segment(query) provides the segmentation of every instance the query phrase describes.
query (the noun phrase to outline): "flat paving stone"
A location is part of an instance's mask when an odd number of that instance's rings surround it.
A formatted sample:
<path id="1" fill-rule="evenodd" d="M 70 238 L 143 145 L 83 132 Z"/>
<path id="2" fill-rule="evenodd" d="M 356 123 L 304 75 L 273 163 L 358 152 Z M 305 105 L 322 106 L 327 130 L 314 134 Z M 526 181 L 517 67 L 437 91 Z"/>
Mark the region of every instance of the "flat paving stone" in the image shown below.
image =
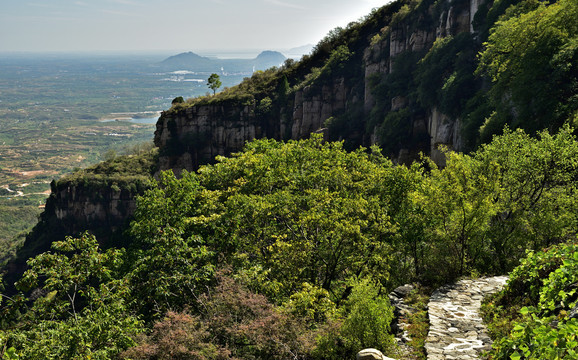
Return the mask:
<path id="1" fill-rule="evenodd" d="M 491 341 L 483 324 L 479 312 L 483 298 L 502 289 L 508 279 L 505 275 L 496 277 L 484 278 L 472 280 L 461 280 L 454 284 L 448 285 L 440 288 L 433 293 L 428 304 L 430 327 L 425 346 L 428 360 L 473 359 L 478 359 L 481 351 L 488 351 L 491 347 Z"/>

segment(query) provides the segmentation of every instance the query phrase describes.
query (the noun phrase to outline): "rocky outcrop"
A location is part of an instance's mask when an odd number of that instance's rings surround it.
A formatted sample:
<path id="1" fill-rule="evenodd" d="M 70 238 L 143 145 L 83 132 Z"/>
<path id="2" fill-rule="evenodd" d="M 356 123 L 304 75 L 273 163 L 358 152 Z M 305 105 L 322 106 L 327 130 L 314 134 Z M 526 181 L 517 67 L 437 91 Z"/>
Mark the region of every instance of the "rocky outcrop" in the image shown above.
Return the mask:
<path id="1" fill-rule="evenodd" d="M 473 31 L 472 21 L 483 0 L 445 1 L 432 3 L 429 8 L 396 20 L 377 35 L 370 45 L 363 49 L 359 66 L 363 68 L 361 78 L 346 75 L 336 76 L 298 88 L 292 93 L 284 104 L 277 104 L 275 112 L 264 117 L 257 113 L 259 99 L 247 104 L 218 102 L 181 109 L 173 109 L 164 113 L 159 120 L 155 134 L 155 142 L 161 149 L 160 170 L 172 169 L 178 172 L 182 169 L 194 170 L 201 164 L 213 161 L 216 155 L 226 155 L 240 150 L 246 141 L 262 137 L 278 139 L 300 139 L 327 127 L 327 120 L 338 116 L 357 106 L 364 109 L 349 120 L 359 122 L 358 129 L 364 129 L 365 133 L 346 133 L 330 140 L 338 140 L 352 136 L 359 145 L 368 146 L 378 142 L 378 127 L 369 128 L 364 125 L 370 113 L 375 111 L 376 97 L 371 86 L 375 78 L 392 74 L 395 59 L 403 53 L 412 52 L 427 52 L 437 38 Z M 412 140 L 405 142 L 407 147 L 399 149 L 394 157 L 400 162 L 412 161 L 420 151 L 429 152 L 435 161 L 443 165 L 443 155 L 439 150 L 442 145 L 451 149 L 461 150 L 459 120 L 442 113 L 436 107 L 419 112 L 411 111 L 409 130 Z M 378 118 L 384 118 L 389 111 L 399 111 L 412 106 L 405 97 L 395 97 L 388 100 L 392 105 L 384 109 L 382 114 L 372 114 Z M 440 13 L 439 17 L 432 20 L 432 13 Z"/>
<path id="2" fill-rule="evenodd" d="M 336 78 L 331 85 L 323 85 L 320 90 L 310 86 L 305 87 L 303 90 L 298 90 L 295 95 L 294 107 L 291 132 L 291 138 L 296 139 L 304 138 L 324 127 L 324 122 L 335 114 L 345 110 L 348 99 L 348 90 L 346 86 L 344 78 Z"/>
<path id="3" fill-rule="evenodd" d="M 126 220 L 133 214 L 136 208 L 136 195 L 128 190 L 107 188 L 97 190 L 86 188 L 82 186 L 70 186 L 53 193 L 53 201 L 51 207 L 57 220 L 66 231 L 70 235 L 79 233 L 86 230 L 106 229 L 112 233 L 118 230 L 124 225 Z"/>
<path id="4" fill-rule="evenodd" d="M 464 32 L 474 33 L 473 18 L 485 0 L 465 0 L 463 1 L 442 2 L 437 5 L 441 13 L 434 24 L 427 25 L 424 16 L 413 17 L 409 16 L 395 24 L 387 36 L 382 36 L 382 39 L 366 49 L 364 55 L 365 81 L 365 91 L 364 108 L 367 115 L 372 110 L 376 101 L 371 89 L 371 80 L 378 76 L 386 76 L 394 70 L 394 61 L 398 56 L 407 52 L 417 52 L 430 49 L 436 39 L 458 34 Z M 442 146 L 456 150 L 462 150 L 462 145 L 460 135 L 460 120 L 442 113 L 435 107 L 427 110 L 426 118 L 419 118 L 419 115 L 412 117 L 412 138 L 419 138 L 424 135 L 430 138 L 430 144 L 427 150 L 435 162 L 444 165 L 444 156 L 439 150 Z M 415 158 L 411 153 L 417 153 L 413 148 L 401 148 L 397 157 L 399 162 Z M 391 107 L 385 111 L 396 111 L 412 105 L 401 103 L 406 99 L 391 98 Z M 375 130 L 371 137 L 373 144 L 377 139 Z M 427 11 L 432 12 L 433 6 Z"/>
<path id="5" fill-rule="evenodd" d="M 265 120 L 257 113 L 255 105 L 229 106 L 223 104 L 194 106 L 181 110 L 164 112 L 157 123 L 155 134 L 155 143 L 161 150 L 159 160 L 159 170 L 172 169 L 177 174 L 184 169 L 190 171 L 195 170 L 199 165 L 212 162 L 217 155 L 227 155 L 240 150 L 246 142 L 256 138 L 267 137 L 277 139 L 301 139 L 324 128 L 325 121 L 337 113 L 342 112 L 346 109 L 350 100 L 350 91 L 344 78 L 335 78 L 332 83 L 319 86 L 308 86 L 295 92 L 293 100 L 293 108 L 291 120 L 287 121 L 285 116 L 278 114 Z"/>
<path id="6" fill-rule="evenodd" d="M 388 296 L 390 302 L 394 309 L 394 319 L 391 326 L 392 333 L 396 334 L 396 341 L 399 346 L 402 347 L 411 340 L 407 328 L 408 324 L 402 319 L 406 319 L 418 310 L 413 307 L 405 303 L 405 299 L 411 292 L 415 290 L 415 286 L 406 283 L 406 285 L 400 286 L 393 290 Z"/>
<path id="7" fill-rule="evenodd" d="M 255 105 L 229 106 L 222 104 L 217 105 L 194 106 L 178 111 L 164 112 L 157 122 L 154 141 L 156 146 L 160 148 L 159 165 L 160 170 L 172 169 L 178 173 L 182 170 L 194 171 L 200 164 L 211 162 L 217 155 L 226 155 L 241 149 L 247 140 L 273 135 L 267 133 L 262 123 L 255 117 Z"/>
<path id="8" fill-rule="evenodd" d="M 448 116 L 440 112 L 437 108 L 432 108 L 428 120 L 428 130 L 431 140 L 430 156 L 434 162 L 441 166 L 445 166 L 445 156 L 443 155 L 442 148 L 445 147 L 452 149 L 460 149 L 459 123 L 459 119 L 452 119 Z"/>

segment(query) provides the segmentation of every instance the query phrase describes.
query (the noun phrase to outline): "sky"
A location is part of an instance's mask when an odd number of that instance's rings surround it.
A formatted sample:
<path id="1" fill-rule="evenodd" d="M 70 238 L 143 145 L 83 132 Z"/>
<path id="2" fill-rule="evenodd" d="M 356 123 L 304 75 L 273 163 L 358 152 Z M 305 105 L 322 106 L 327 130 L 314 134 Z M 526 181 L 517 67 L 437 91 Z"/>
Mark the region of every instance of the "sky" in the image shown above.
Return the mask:
<path id="1" fill-rule="evenodd" d="M 370 13 L 373 8 L 385 5 L 389 0 L 155 0 L 0 0 L 0 52 L 89 52 L 112 51 L 193 51 L 254 49 L 259 50 L 282 50 L 309 44 L 315 44 L 331 30 L 338 26 L 342 27 Z"/>

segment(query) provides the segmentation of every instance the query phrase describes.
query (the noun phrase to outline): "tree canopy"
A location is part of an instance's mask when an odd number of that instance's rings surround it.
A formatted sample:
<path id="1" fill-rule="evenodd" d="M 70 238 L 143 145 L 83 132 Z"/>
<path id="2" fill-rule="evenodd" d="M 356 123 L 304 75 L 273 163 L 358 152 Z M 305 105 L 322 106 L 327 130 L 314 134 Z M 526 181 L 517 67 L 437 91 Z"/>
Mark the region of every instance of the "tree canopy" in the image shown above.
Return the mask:
<path id="1" fill-rule="evenodd" d="M 486 122 L 482 131 L 494 132 L 507 124 L 513 127 L 521 127 L 532 133 L 546 128 L 554 130 L 575 116 L 578 110 L 578 100 L 575 95 L 578 88 L 578 25 L 576 21 L 578 14 L 578 4 L 572 0 L 560 0 L 551 4 L 547 2 L 526 2 L 508 12 L 505 19 L 498 22 L 492 30 L 484 50 L 481 54 L 478 72 L 488 74 L 493 82 L 490 96 L 497 110 Z M 520 10 L 534 8 L 528 12 L 517 13 L 516 9 Z"/>
<path id="2" fill-rule="evenodd" d="M 207 84 L 210 89 L 213 90 L 214 95 L 215 94 L 217 89 L 221 87 L 222 83 L 218 74 L 212 73 L 214 74 L 211 74 L 207 81 Z"/>

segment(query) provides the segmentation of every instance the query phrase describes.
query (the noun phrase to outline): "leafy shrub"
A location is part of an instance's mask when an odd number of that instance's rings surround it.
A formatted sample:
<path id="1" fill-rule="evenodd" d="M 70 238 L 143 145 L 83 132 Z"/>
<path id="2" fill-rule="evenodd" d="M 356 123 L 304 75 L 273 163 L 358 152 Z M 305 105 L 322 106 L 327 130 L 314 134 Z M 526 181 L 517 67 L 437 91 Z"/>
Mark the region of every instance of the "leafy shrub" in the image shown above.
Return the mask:
<path id="1" fill-rule="evenodd" d="M 15 348 L 18 355 L 25 359 L 46 358 L 85 358 L 108 359 L 135 344 L 131 337 L 142 331 L 142 323 L 128 311 L 126 300 L 127 285 L 125 281 L 116 279 L 122 262 L 122 251 L 117 249 L 101 252 L 94 237 L 86 233 L 78 238 L 68 237 L 65 241 L 55 242 L 52 247 L 55 253 L 46 252 L 28 261 L 29 268 L 18 283 L 18 287 L 25 291 L 37 289 L 28 300 L 21 295 L 14 297 L 5 312 L 19 312 L 21 306 L 27 307 L 31 303 L 29 311 L 25 312 L 18 326 L 6 335 L 4 345 Z"/>
<path id="2" fill-rule="evenodd" d="M 393 354 L 396 350 L 393 337 L 390 330 L 390 325 L 393 318 L 393 309 L 387 297 L 379 294 L 378 288 L 366 279 L 358 281 L 353 285 L 351 294 L 340 311 L 340 316 L 328 324 L 318 341 L 318 346 L 314 353 L 317 358 L 330 359 L 354 358 L 357 352 L 366 348 L 376 348 L 387 354 Z"/>
<path id="3" fill-rule="evenodd" d="M 576 43 L 578 32 L 575 20 L 578 16 L 578 4 L 573 0 L 560 0 L 551 4 L 537 1 L 522 1 L 518 6 L 510 8 L 502 21 L 497 22 L 485 44 L 485 49 L 480 55 L 480 62 L 477 70 L 478 74 L 486 74 L 493 82 L 490 92 L 490 97 L 496 109 L 495 121 L 500 129 L 506 124 L 512 127 L 520 127 L 532 134 L 545 128 L 555 130 L 561 127 L 578 108 L 578 103 L 575 98 L 576 86 L 578 82 L 578 72 L 575 65 L 578 54 Z"/>
<path id="4" fill-rule="evenodd" d="M 578 245 L 573 243 L 559 245 L 542 252 L 529 252 L 528 257 L 511 273 L 511 277 L 505 289 L 498 293 L 490 303 L 485 305 L 486 316 L 491 315 L 494 320 L 499 318 L 503 313 L 511 313 L 510 308 L 520 309 L 511 325 L 500 333 L 508 332 L 508 335 L 497 339 L 490 354 L 492 359 L 553 359 L 574 358 L 578 357 L 578 319 L 570 316 L 570 310 L 575 309 L 578 303 L 578 295 L 576 287 L 578 280 Z M 503 324 L 494 322 L 490 325 L 494 328 Z M 517 299 L 528 305 L 521 308 Z"/>
<path id="5" fill-rule="evenodd" d="M 156 322 L 150 335 L 142 335 L 136 338 L 139 345 L 129 349 L 120 354 L 120 358 L 124 359 L 143 360 L 151 359 L 160 360 L 170 360 L 174 359 L 183 360 L 210 360 L 229 359 L 230 353 L 227 349 L 221 348 L 211 342 L 212 337 L 208 330 L 208 324 L 201 321 L 198 316 L 194 316 L 185 312 L 179 313 L 170 311 L 166 314 L 165 318 Z"/>

